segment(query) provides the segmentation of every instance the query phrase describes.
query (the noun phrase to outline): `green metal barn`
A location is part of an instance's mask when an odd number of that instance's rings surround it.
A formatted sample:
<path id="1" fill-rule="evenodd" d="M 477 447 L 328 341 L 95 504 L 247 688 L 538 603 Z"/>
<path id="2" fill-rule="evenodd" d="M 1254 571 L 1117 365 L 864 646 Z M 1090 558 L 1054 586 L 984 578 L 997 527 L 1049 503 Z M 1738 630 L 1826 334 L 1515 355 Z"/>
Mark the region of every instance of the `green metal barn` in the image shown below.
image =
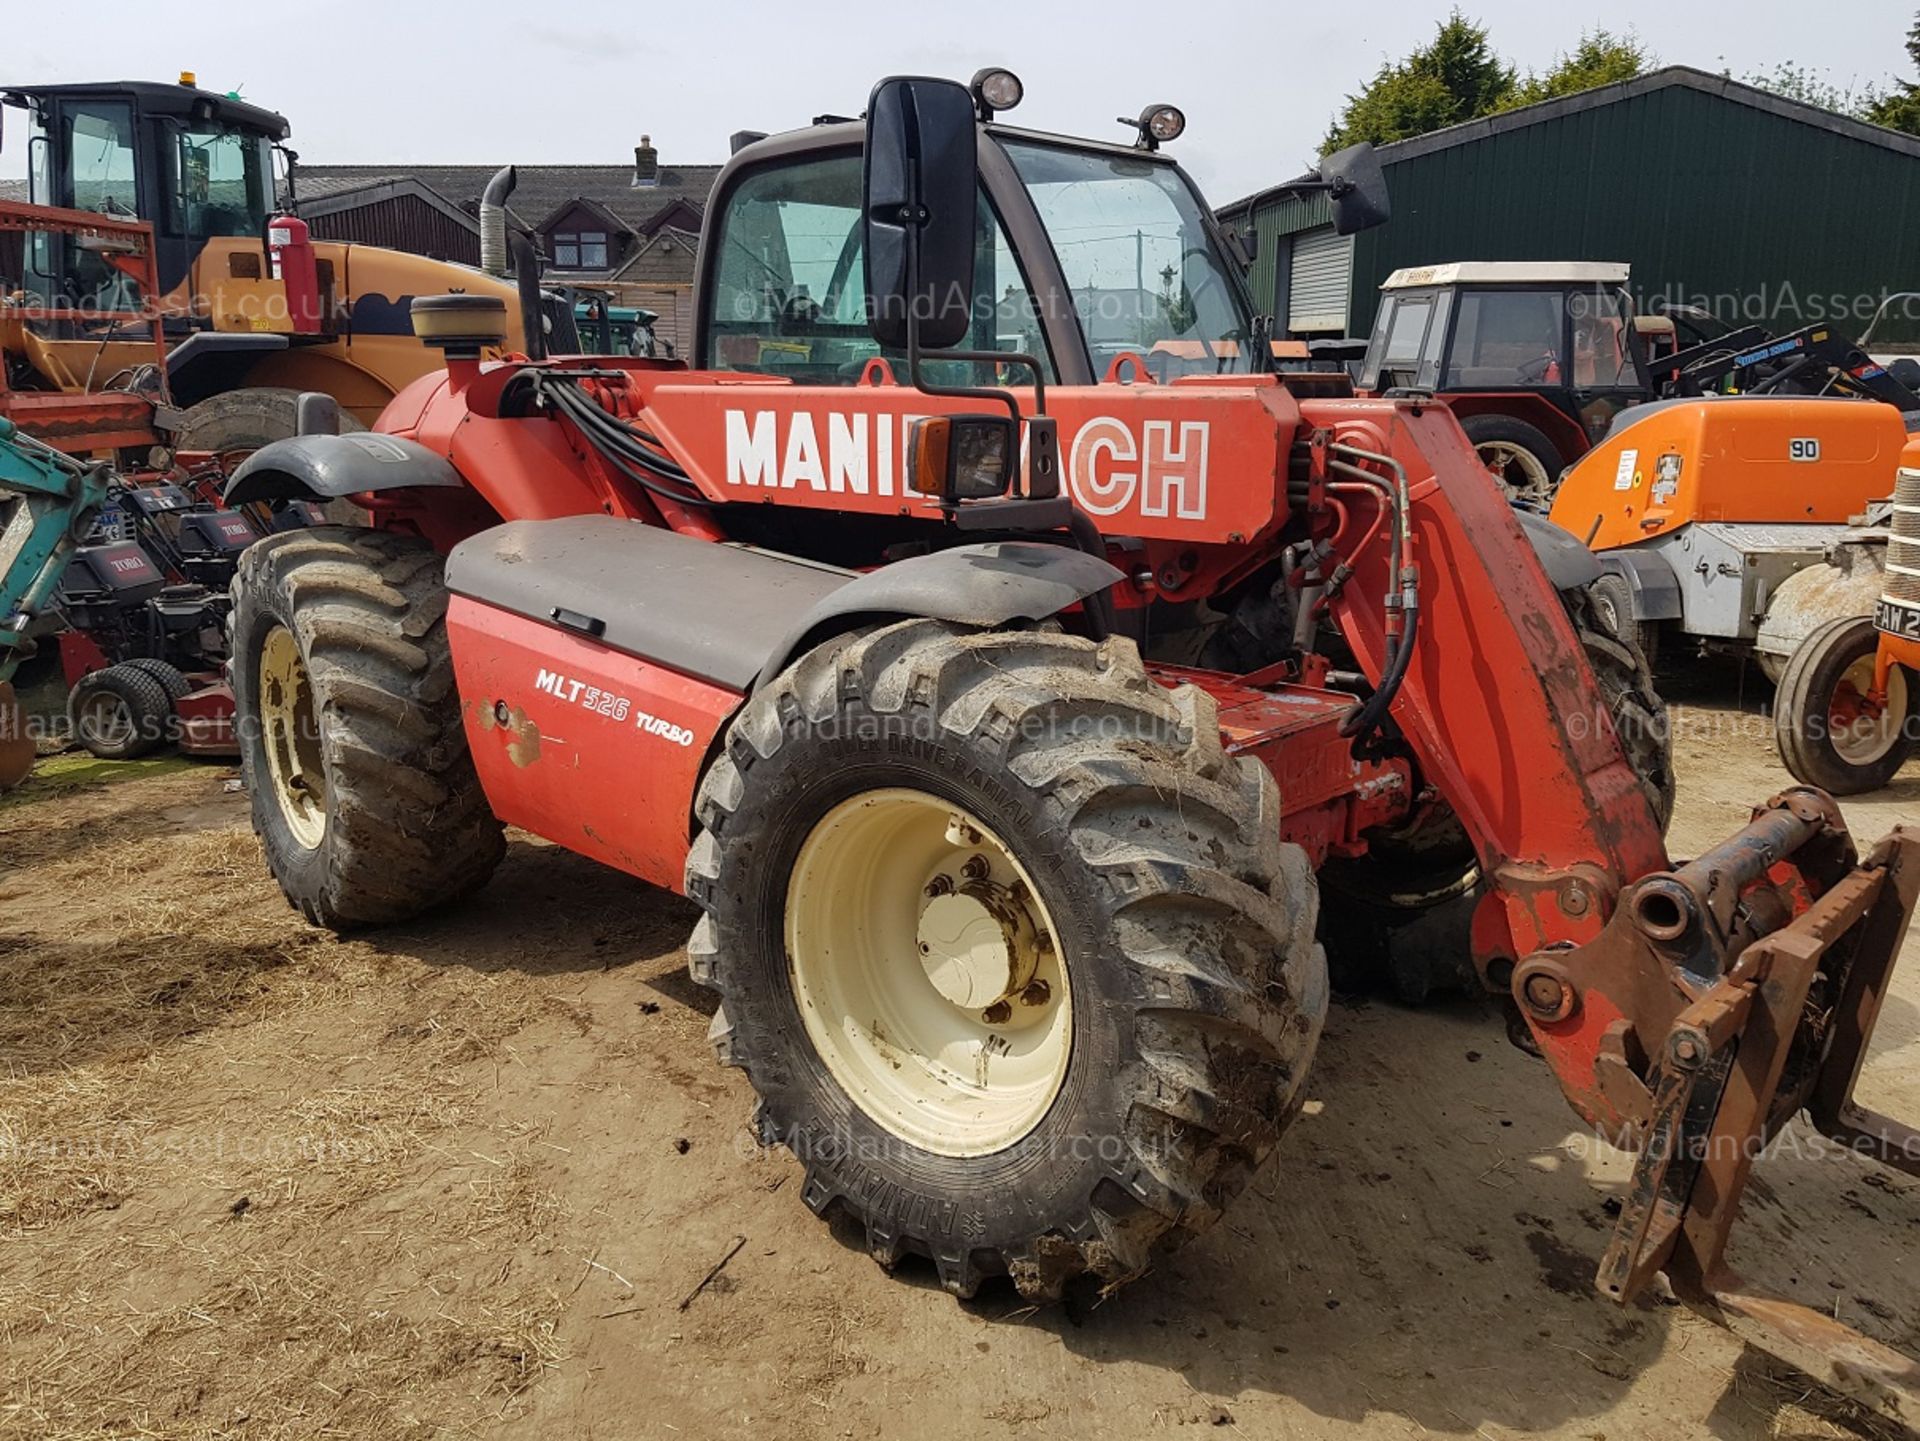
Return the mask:
<path id="1" fill-rule="evenodd" d="M 1592 260 L 1630 262 L 1633 291 L 1643 311 L 1660 299 L 1704 306 L 1724 321 L 1788 330 L 1823 321 L 1857 336 L 1887 293 L 1920 289 L 1920 141 L 1688 67 L 1670 67 L 1627 81 L 1380 147 L 1394 211 L 1388 224 L 1354 237 L 1335 236 L 1324 197 L 1297 198 L 1276 187 L 1224 206 L 1219 216 L 1255 238 L 1252 283 L 1258 300 L 1296 337 L 1368 333 L 1381 284 L 1396 268 L 1455 261 Z M 1907 319 L 1875 334 L 1911 345 L 1920 338 L 1920 301 Z"/>

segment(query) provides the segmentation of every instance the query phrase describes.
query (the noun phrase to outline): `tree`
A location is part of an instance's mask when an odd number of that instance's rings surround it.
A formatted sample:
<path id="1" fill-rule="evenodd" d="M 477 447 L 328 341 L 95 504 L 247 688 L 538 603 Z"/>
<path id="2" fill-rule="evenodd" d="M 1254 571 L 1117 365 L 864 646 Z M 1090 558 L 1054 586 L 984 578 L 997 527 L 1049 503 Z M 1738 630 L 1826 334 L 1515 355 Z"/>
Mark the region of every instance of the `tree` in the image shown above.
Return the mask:
<path id="1" fill-rule="evenodd" d="M 1384 64 L 1363 90 L 1346 98 L 1345 106 L 1330 128 L 1325 147 L 1329 151 L 1365 140 L 1378 144 L 1407 138 L 1485 115 L 1499 108 L 1515 86 L 1515 72 L 1494 53 L 1486 28 L 1466 19 L 1457 9 L 1439 26 L 1432 41 L 1397 63 Z"/>
<path id="2" fill-rule="evenodd" d="M 1841 86 L 1828 79 L 1825 72 L 1818 72 L 1791 62 L 1780 62 L 1771 71 L 1750 73 L 1744 77 L 1744 83 L 1801 103 L 1855 118 L 1863 118 L 1882 98 L 1880 92 L 1869 84 L 1856 89 L 1852 84 Z"/>
<path id="3" fill-rule="evenodd" d="M 1631 31 L 1619 36 L 1601 27 L 1589 32 L 1583 32 L 1573 52 L 1558 55 L 1553 66 L 1543 74 L 1530 74 L 1516 85 L 1501 108 L 1507 109 L 1568 95 L 1633 78 L 1649 70 L 1658 59 Z"/>
<path id="4" fill-rule="evenodd" d="M 1896 80 L 1894 89 L 1879 96 L 1866 106 L 1862 117 L 1872 122 L 1913 135 L 1920 135 L 1920 84 L 1905 80 Z M 1920 70 L 1920 15 L 1916 15 L 1915 23 L 1908 31 L 1905 48 L 1910 61 L 1916 70 Z"/>

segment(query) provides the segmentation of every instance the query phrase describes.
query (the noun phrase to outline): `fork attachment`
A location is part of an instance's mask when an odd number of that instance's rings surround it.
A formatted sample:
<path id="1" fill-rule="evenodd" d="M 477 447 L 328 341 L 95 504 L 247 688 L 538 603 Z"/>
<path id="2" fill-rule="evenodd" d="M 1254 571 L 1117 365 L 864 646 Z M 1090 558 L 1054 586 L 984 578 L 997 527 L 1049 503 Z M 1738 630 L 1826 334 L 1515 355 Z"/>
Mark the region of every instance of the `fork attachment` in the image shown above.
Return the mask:
<path id="1" fill-rule="evenodd" d="M 1861 863 L 1832 798 L 1812 788 L 1795 788 L 1762 806 L 1745 829 L 1697 860 L 1628 887 L 1600 935 L 1584 946 L 1538 952 L 1514 971 L 1513 994 L 1577 1110 L 1639 1157 L 1596 1282 L 1602 1293 L 1624 1304 L 1664 1270 L 1677 1293 L 1758 1347 L 1920 1432 L 1920 1364 L 1817 1311 L 1751 1292 L 1725 1262 L 1726 1246 L 1753 1163 L 1788 1120 L 1803 1110 L 1817 1130 L 1853 1151 L 1910 1175 L 1920 1175 L 1920 1131 L 1858 1106 L 1853 1092 L 1920 889 L 1920 831 L 1898 826 Z"/>

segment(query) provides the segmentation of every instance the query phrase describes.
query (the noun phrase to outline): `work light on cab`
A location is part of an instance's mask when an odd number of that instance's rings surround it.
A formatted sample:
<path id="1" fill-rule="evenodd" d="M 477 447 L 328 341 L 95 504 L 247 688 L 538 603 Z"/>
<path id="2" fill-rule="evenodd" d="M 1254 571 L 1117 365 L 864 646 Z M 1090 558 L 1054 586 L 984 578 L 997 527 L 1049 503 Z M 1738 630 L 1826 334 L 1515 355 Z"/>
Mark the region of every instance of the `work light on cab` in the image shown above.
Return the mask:
<path id="1" fill-rule="evenodd" d="M 1019 104 L 1024 94 L 1024 86 L 1016 74 L 1004 68 L 989 67 L 976 72 L 969 87 L 973 95 L 980 117 L 989 121 L 995 114 L 1011 110 Z"/>
<path id="2" fill-rule="evenodd" d="M 1133 125 L 1139 133 L 1138 146 L 1150 151 L 1159 149 L 1160 144 L 1177 139 L 1184 131 L 1186 124 L 1184 113 L 1177 107 L 1167 104 L 1151 104 L 1141 111 L 1137 119 L 1120 118 L 1120 123 Z"/>

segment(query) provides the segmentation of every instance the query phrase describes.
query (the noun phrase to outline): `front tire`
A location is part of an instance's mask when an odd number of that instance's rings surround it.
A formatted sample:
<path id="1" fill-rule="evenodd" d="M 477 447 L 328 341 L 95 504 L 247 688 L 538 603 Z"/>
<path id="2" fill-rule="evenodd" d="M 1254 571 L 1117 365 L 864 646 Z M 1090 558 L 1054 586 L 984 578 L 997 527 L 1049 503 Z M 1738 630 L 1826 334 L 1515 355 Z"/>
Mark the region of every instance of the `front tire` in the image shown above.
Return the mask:
<path id="1" fill-rule="evenodd" d="M 415 538 L 346 527 L 321 527 L 268 537 L 244 552 L 233 585 L 229 641 L 243 779 L 269 866 L 289 902 L 311 922 L 337 930 L 404 920 L 481 886 L 504 854 L 503 828 L 488 807 L 467 748 L 448 646 L 441 558 Z"/>
<path id="2" fill-rule="evenodd" d="M 1906 669 L 1897 664 L 1890 668 L 1885 705 L 1876 711 L 1869 701 L 1879 637 L 1869 617 L 1836 617 L 1812 631 L 1790 657 L 1778 683 L 1775 708 L 1775 739 L 1782 762 L 1794 778 L 1837 795 L 1857 795 L 1886 786 L 1913 754 L 1920 739 L 1920 688 Z"/>
<path id="3" fill-rule="evenodd" d="M 250 387 L 214 395 L 187 408 L 174 437 L 177 449 L 213 452 L 230 461 L 276 441 L 296 435 L 299 390 L 281 387 Z M 344 408 L 339 414 L 342 431 L 359 431 L 366 427 Z"/>
<path id="4" fill-rule="evenodd" d="M 1081 1272 L 1115 1283 L 1139 1275 L 1155 1252 L 1201 1232 L 1248 1182 L 1295 1113 L 1326 1009 L 1325 961 L 1313 938 L 1317 894 L 1304 853 L 1279 839 L 1277 791 L 1264 768 L 1223 754 L 1211 699 L 1188 687 L 1171 693 L 1148 677 L 1130 641 L 1091 642 L 1052 632 L 970 633 L 916 619 L 820 646 L 755 696 L 734 724 L 700 791 L 687 891 L 705 910 L 688 947 L 694 979 L 721 993 L 711 1037 L 722 1062 L 743 1068 L 759 1096 L 759 1139 L 788 1145 L 806 1166 L 805 1200 L 816 1213 L 850 1215 L 883 1267 L 911 1253 L 931 1258 L 946 1289 L 969 1297 L 986 1275 L 1009 1274 L 1024 1296 L 1049 1299 Z"/>

